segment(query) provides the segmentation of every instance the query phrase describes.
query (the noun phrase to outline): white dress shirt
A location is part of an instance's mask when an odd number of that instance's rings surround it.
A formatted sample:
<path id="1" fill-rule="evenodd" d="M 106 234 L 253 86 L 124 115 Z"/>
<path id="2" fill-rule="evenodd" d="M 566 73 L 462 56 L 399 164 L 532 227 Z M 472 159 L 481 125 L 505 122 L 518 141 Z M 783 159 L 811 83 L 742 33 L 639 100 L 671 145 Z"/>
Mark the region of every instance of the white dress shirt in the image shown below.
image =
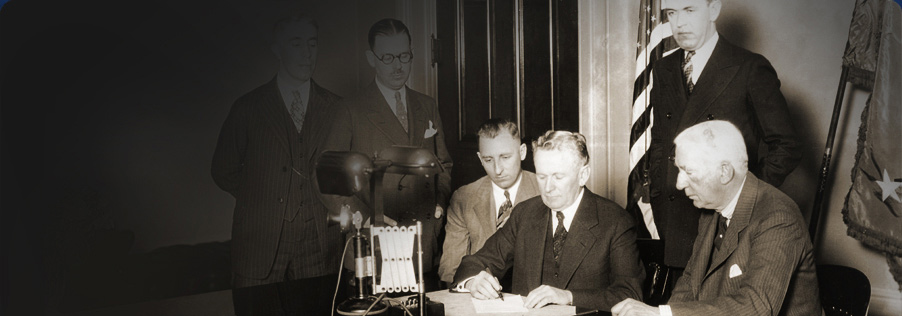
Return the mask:
<path id="1" fill-rule="evenodd" d="M 691 77 L 693 84 L 697 84 L 700 76 L 712 54 L 717 42 L 719 38 L 719 34 L 715 32 L 711 39 L 710 39 L 701 47 L 695 51 L 695 55 L 691 58 L 692 70 Z M 684 57 L 689 53 L 684 51 Z"/>
<path id="2" fill-rule="evenodd" d="M 406 87 L 405 86 L 398 90 L 395 90 L 385 86 L 377 79 L 375 81 L 377 86 L 394 114 L 397 116 L 398 114 L 398 110 L 396 104 L 395 96 L 395 92 L 401 92 L 401 97 L 402 103 L 409 113 L 409 108 L 407 108 Z"/>
<path id="3" fill-rule="evenodd" d="M 515 201 L 516 196 L 522 177 L 522 172 L 521 172 L 514 184 L 508 189 L 503 189 L 493 182 L 491 182 L 492 186 L 495 217 L 497 219 L 500 214 L 500 209 L 506 200 L 504 193 L 505 190 L 508 191 L 511 200 L 512 206 Z"/>
<path id="4" fill-rule="evenodd" d="M 277 84 L 284 103 L 290 114 L 292 111 L 292 104 L 294 100 L 293 91 L 297 90 L 299 92 L 301 100 L 301 107 L 305 113 L 309 102 L 309 96 L 311 88 L 311 80 L 308 80 L 298 86 L 292 82 L 293 80 L 286 79 L 281 76 L 277 75 Z"/>

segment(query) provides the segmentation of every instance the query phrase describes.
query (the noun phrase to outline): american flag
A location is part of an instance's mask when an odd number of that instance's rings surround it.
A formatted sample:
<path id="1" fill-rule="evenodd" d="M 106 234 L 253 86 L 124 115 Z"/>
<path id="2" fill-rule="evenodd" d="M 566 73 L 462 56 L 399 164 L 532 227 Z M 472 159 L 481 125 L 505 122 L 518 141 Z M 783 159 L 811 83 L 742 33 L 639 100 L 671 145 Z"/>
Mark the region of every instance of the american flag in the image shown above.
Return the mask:
<path id="1" fill-rule="evenodd" d="M 652 110 L 649 103 L 649 94 L 652 88 L 652 69 L 656 61 L 673 52 L 679 47 L 673 38 L 670 26 L 664 19 L 661 8 L 661 0 L 643 0 L 640 6 L 639 23 L 639 29 L 637 39 L 637 53 L 633 100 L 631 115 L 632 119 L 630 141 L 630 171 L 628 193 L 629 199 L 627 207 L 637 220 L 645 223 L 646 231 L 639 230 L 640 237 L 649 237 L 653 239 L 659 239 L 648 197 L 648 157 L 647 153 L 651 140 L 651 131 L 654 121 Z"/>

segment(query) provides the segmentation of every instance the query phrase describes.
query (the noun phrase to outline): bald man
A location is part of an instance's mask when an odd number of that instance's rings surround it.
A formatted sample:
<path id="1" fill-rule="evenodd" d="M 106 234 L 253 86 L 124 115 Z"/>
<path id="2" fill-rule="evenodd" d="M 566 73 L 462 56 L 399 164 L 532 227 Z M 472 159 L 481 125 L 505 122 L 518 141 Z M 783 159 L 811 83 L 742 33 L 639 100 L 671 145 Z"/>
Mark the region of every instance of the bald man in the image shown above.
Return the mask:
<path id="1" fill-rule="evenodd" d="M 748 172 L 748 156 L 741 132 L 728 121 L 709 121 L 692 126 L 680 133 L 674 140 L 676 147 L 675 165 L 679 170 L 676 188 L 684 191 L 695 207 L 712 211 L 704 211 L 699 220 L 699 233 L 683 276 L 678 280 L 673 294 L 667 305 L 652 307 L 630 298 L 612 308 L 613 315 L 821 315 L 812 243 L 808 236 L 805 223 L 797 206 L 788 196 Z"/>

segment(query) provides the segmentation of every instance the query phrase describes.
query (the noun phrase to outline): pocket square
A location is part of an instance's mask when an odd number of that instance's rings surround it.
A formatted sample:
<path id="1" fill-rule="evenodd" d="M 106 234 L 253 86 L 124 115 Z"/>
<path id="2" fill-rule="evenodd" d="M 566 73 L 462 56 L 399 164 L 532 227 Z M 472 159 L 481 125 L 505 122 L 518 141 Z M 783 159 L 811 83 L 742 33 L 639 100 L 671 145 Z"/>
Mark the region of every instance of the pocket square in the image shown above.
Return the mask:
<path id="1" fill-rule="evenodd" d="M 425 130 L 424 137 L 425 138 L 429 138 L 435 135 L 438 131 L 434 128 L 433 123 L 430 119 L 429 124 L 429 126 L 427 130 Z"/>
<path id="2" fill-rule="evenodd" d="M 742 274 L 742 272 L 738 265 L 737 264 L 733 264 L 730 268 L 729 274 L 729 278 L 733 278 L 738 276 Z"/>

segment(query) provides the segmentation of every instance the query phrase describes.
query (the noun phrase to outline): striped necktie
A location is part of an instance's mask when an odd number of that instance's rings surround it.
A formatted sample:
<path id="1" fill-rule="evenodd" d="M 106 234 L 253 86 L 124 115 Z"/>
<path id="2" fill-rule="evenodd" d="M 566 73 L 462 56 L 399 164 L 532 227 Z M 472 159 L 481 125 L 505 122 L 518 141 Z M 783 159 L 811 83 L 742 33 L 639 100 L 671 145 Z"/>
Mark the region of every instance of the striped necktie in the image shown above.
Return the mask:
<path id="1" fill-rule="evenodd" d="M 683 75 L 685 80 L 688 91 L 691 94 L 694 88 L 694 84 L 692 80 L 693 65 L 690 59 L 695 55 L 695 51 L 690 51 L 685 57 L 682 67 L 683 71 Z"/>

